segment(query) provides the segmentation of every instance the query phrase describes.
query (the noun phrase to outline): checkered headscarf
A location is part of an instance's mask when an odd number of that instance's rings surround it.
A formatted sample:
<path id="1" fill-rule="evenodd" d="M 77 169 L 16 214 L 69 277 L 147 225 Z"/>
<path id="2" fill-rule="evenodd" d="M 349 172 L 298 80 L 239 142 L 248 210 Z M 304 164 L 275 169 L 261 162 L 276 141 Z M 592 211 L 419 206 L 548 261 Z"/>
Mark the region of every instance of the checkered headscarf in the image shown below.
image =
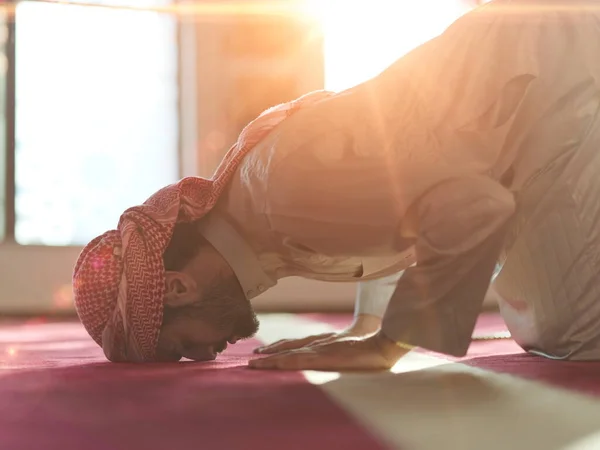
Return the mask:
<path id="1" fill-rule="evenodd" d="M 121 216 L 116 230 L 111 230 L 92 240 L 83 250 L 76 263 L 73 278 L 74 300 L 78 316 L 91 337 L 102 347 L 107 358 L 112 361 L 124 361 L 141 362 L 154 360 L 163 316 L 163 305 L 165 290 L 165 273 L 163 255 L 170 241 L 176 223 L 194 221 L 206 215 L 214 206 L 244 156 L 276 126 L 287 117 L 299 109 L 319 101 L 332 94 L 324 91 L 309 94 L 294 101 L 274 107 L 264 112 L 244 129 L 236 142 L 227 153 L 211 179 L 189 177 L 158 191 L 141 205 L 127 209 Z"/>

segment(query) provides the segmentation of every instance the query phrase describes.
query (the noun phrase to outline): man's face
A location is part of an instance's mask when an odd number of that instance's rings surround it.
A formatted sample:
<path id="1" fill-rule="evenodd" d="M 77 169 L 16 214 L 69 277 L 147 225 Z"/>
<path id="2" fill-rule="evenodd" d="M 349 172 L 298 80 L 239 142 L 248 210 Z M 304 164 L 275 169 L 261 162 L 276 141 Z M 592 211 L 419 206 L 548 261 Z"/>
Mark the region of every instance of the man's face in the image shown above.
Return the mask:
<path id="1" fill-rule="evenodd" d="M 209 292 L 197 305 L 187 306 L 178 308 L 166 307 L 162 325 L 157 354 L 159 361 L 177 361 L 183 357 L 198 361 L 214 360 L 218 354 L 227 348 L 227 344 L 233 344 L 238 340 L 253 336 L 258 328 L 258 321 L 249 302 L 238 287 L 233 282 L 223 281 Z"/>

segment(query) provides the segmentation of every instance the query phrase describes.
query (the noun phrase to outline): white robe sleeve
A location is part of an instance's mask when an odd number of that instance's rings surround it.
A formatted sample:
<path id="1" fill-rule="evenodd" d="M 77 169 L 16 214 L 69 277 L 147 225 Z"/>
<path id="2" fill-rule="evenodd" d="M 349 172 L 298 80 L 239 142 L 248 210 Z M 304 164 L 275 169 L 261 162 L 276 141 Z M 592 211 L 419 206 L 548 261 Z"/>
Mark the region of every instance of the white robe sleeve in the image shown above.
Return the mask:
<path id="1" fill-rule="evenodd" d="M 383 318 L 391 297 L 395 290 L 397 284 L 403 272 L 399 272 L 383 278 L 362 282 L 358 284 L 355 306 L 355 317 L 359 315 L 371 315 Z"/>
<path id="2" fill-rule="evenodd" d="M 446 181 L 430 190 L 417 203 L 417 218 L 416 265 L 407 269 L 399 281 L 386 311 L 382 325 L 383 334 L 397 342 L 457 356 L 463 356 L 469 347 L 473 330 L 504 242 L 509 221 L 516 209 L 513 195 L 498 183 L 486 177 L 473 176 Z"/>

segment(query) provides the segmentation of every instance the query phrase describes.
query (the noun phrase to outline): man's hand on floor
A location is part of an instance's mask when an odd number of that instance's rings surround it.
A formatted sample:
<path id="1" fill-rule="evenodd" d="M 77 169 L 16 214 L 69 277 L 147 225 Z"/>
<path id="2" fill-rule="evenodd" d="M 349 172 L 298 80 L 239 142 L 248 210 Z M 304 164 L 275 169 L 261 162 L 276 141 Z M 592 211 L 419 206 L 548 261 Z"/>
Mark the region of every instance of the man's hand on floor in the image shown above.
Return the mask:
<path id="1" fill-rule="evenodd" d="M 371 315 L 362 314 L 357 316 L 352 324 L 345 330 L 338 332 L 328 332 L 297 339 L 283 339 L 268 345 L 256 348 L 253 353 L 266 354 L 273 354 L 317 345 L 328 344 L 352 338 L 354 339 L 365 338 L 374 334 L 379 330 L 381 323 L 381 318 Z"/>
<path id="2" fill-rule="evenodd" d="M 249 366 L 254 369 L 299 370 L 345 371 L 356 370 L 389 370 L 403 356 L 410 351 L 399 346 L 381 333 L 371 336 L 363 339 L 349 338 L 328 344 L 324 344 L 282 352 L 271 356 L 250 361 Z"/>

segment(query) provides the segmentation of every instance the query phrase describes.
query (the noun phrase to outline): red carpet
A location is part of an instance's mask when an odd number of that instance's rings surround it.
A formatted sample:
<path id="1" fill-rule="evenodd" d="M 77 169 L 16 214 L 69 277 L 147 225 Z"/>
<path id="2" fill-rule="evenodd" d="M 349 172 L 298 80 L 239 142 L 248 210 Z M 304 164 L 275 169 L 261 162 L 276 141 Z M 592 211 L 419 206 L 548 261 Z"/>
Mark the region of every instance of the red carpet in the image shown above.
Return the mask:
<path id="1" fill-rule="evenodd" d="M 301 373 L 252 371 L 244 368 L 256 342 L 244 342 L 234 346 L 214 363 L 185 363 L 138 366 L 106 363 L 101 352 L 77 323 L 48 324 L 32 323 L 27 325 L 7 325 L 0 328 L 0 449 L 5 450 L 137 450 L 187 449 L 218 450 L 281 450 L 333 449 L 378 450 L 385 447 L 327 398 L 319 388 L 308 383 Z"/>
<path id="2" fill-rule="evenodd" d="M 482 340 L 473 342 L 466 357 L 462 358 L 446 358 L 475 367 L 496 372 L 505 373 L 550 384 L 559 387 L 580 392 L 586 394 L 600 397 L 600 362 L 583 362 L 555 361 L 526 353 L 512 339 Z M 476 328 L 475 335 L 483 335 L 506 330 L 503 320 L 498 314 L 482 314 Z M 346 327 L 351 321 L 351 315 L 333 315 L 311 314 L 306 316 L 312 320 L 326 322 L 338 327 Z M 434 354 L 435 356 L 442 357 L 442 355 Z"/>
<path id="3" fill-rule="evenodd" d="M 473 342 L 467 356 L 459 361 L 472 366 L 492 371 L 510 374 L 587 394 L 600 397 L 600 362 L 586 362 L 556 361 L 526 353 L 513 340 L 497 340 L 495 341 L 477 341 Z M 480 318 L 479 332 L 493 332 L 507 329 L 499 315 L 485 315 Z"/>
<path id="4" fill-rule="evenodd" d="M 340 448 L 351 450 L 378 450 L 386 448 L 375 436 L 334 402 L 317 386 L 308 383 L 301 373 L 252 371 L 245 368 L 252 349 L 258 342 L 244 342 L 231 347 L 217 362 L 164 364 L 139 366 L 106 362 L 99 348 L 91 341 L 78 323 L 47 323 L 39 322 L 0 325 L 0 450 L 67 450 L 88 448 L 92 450 L 156 450 L 160 449 L 247 450 L 314 450 Z M 462 363 L 489 371 L 505 373 L 600 397 L 600 363 L 579 363 L 552 361 L 525 354 L 512 340 L 474 341 L 467 357 L 460 359 Z M 483 315 L 479 323 L 476 334 L 502 331 L 503 325 L 496 315 Z M 311 315 L 304 318 L 341 327 L 350 323 L 350 315 Z"/>

